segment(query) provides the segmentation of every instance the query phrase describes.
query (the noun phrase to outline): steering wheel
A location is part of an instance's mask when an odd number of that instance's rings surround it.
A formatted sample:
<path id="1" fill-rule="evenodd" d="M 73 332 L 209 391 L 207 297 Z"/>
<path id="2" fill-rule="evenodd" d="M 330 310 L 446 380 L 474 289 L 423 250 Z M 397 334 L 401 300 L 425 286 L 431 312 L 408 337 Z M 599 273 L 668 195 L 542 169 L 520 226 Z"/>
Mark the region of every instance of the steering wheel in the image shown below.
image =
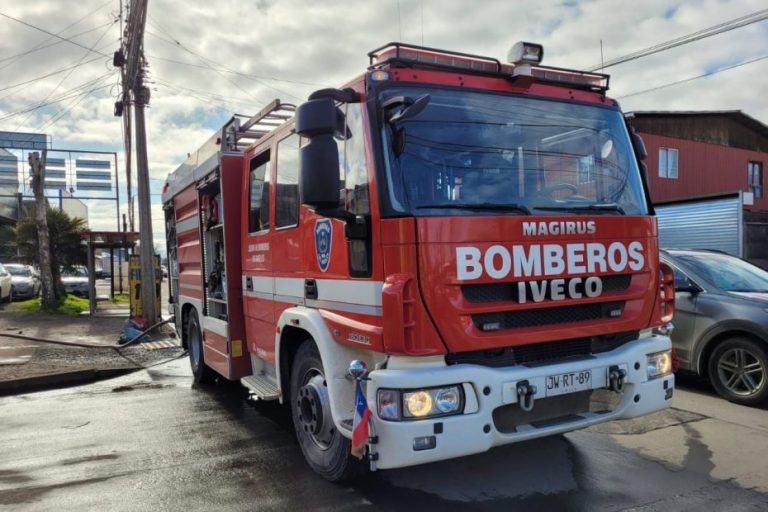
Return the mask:
<path id="1" fill-rule="evenodd" d="M 562 190 L 566 190 L 570 191 L 572 195 L 576 195 L 578 193 L 578 189 L 575 185 L 567 183 L 561 183 L 553 185 L 543 188 L 542 190 L 538 191 L 537 196 L 543 196 L 552 199 L 552 193 Z"/>

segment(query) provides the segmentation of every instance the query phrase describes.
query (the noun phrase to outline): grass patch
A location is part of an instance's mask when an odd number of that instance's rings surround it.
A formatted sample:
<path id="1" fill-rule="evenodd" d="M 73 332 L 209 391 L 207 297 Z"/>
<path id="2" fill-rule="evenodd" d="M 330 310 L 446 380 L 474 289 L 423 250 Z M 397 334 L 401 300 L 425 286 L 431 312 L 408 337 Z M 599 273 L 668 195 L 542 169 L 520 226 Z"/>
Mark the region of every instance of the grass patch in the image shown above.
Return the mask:
<path id="1" fill-rule="evenodd" d="M 113 303 L 120 304 L 125 304 L 129 303 L 130 299 L 129 295 L 124 293 L 125 294 L 118 294 L 120 293 L 113 295 L 115 296 L 109 300 Z"/>
<path id="2" fill-rule="evenodd" d="M 41 299 L 39 298 L 18 302 L 12 304 L 14 310 L 27 313 L 54 314 L 73 316 L 78 315 L 84 311 L 89 310 L 89 300 L 86 298 L 82 298 L 69 294 L 61 304 L 54 310 L 43 310 L 41 307 Z"/>

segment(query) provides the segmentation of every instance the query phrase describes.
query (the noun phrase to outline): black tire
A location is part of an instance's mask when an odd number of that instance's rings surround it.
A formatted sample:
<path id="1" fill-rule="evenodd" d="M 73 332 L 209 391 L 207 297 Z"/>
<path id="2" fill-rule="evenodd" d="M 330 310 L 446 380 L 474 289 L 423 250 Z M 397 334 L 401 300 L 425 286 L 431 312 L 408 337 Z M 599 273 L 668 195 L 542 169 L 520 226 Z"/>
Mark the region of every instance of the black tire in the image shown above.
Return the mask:
<path id="1" fill-rule="evenodd" d="M 206 365 L 204 355 L 202 334 L 197 313 L 193 308 L 188 314 L 186 336 L 187 334 L 187 343 L 191 369 L 193 374 L 194 381 L 199 384 L 204 384 L 212 382 L 214 377 L 213 371 Z"/>
<path id="2" fill-rule="evenodd" d="M 321 357 L 313 340 L 307 340 L 299 347 L 293 361 L 290 379 L 290 393 L 292 417 L 298 441 L 305 459 L 312 469 L 325 479 L 334 482 L 349 480 L 362 474 L 366 468 L 366 463 L 351 456 L 351 441 L 342 435 L 336 429 L 328 407 L 318 423 L 325 426 L 317 428 L 322 432 L 313 434 L 307 424 L 307 417 L 312 414 L 316 403 L 308 390 L 313 386 L 319 387 L 321 393 L 324 386 L 327 391 Z"/>
<path id="3" fill-rule="evenodd" d="M 708 376 L 718 394 L 730 401 L 739 404 L 749 406 L 757 405 L 768 399 L 768 352 L 765 345 L 749 338 L 735 337 L 726 340 L 717 345 L 711 354 L 708 363 Z"/>

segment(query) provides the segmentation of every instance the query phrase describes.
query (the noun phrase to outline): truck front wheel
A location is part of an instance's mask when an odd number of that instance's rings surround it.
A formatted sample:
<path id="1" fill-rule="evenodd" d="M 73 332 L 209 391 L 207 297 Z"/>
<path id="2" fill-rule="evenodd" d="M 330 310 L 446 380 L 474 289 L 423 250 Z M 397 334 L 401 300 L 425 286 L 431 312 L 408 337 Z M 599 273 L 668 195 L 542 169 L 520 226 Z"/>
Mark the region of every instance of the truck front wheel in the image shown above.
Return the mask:
<path id="1" fill-rule="evenodd" d="M 298 349 L 293 362 L 290 381 L 291 408 L 294 426 L 303 455 L 313 470 L 329 481 L 339 481 L 348 479 L 362 472 L 364 464 L 350 456 L 351 442 L 337 431 L 331 414 L 330 399 L 321 358 L 316 346 L 311 340 L 306 340 Z"/>

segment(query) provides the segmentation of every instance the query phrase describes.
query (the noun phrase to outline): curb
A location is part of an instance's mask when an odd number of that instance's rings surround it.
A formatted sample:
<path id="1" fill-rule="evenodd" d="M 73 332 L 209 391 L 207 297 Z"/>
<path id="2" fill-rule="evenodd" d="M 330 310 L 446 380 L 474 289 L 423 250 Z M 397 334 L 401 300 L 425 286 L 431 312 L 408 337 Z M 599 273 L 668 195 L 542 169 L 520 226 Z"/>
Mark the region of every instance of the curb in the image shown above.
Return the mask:
<path id="1" fill-rule="evenodd" d="M 0 381 L 0 396 L 10 396 L 29 392 L 63 388 L 107 379 L 124 375 L 141 369 L 141 367 L 123 367 L 125 368 L 101 369 L 90 369 L 48 374 L 14 380 L 4 381 Z"/>

